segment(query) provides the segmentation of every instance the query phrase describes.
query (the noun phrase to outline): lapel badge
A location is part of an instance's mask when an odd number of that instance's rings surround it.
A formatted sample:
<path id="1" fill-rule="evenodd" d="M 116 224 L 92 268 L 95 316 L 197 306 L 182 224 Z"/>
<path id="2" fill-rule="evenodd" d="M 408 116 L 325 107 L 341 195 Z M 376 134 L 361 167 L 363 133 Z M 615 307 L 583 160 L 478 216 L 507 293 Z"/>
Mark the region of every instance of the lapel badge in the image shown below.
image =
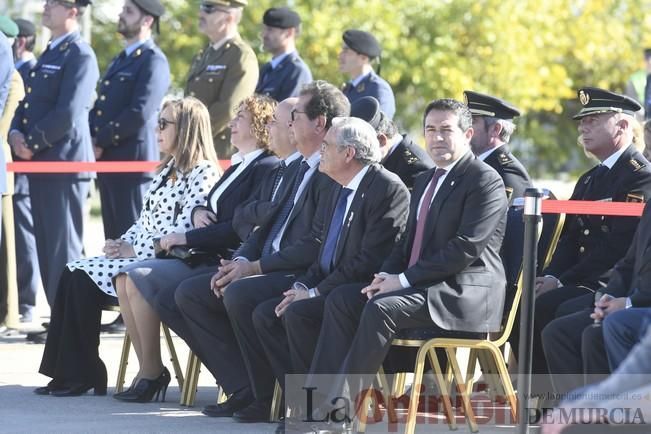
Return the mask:
<path id="1" fill-rule="evenodd" d="M 360 83 L 356 88 L 356 91 L 360 93 L 364 92 L 365 88 L 365 84 L 364 83 Z"/>
<path id="2" fill-rule="evenodd" d="M 450 183 L 450 186 L 454 186 L 455 182 L 453 179 Z"/>
<path id="3" fill-rule="evenodd" d="M 349 215 L 348 222 L 347 221 L 347 226 L 350 226 L 353 219 L 354 214 L 355 213 L 351 211 Z"/>
<path id="4" fill-rule="evenodd" d="M 590 100 L 590 98 L 589 96 L 584 90 L 580 90 L 579 93 L 579 97 L 580 103 L 584 106 L 588 104 Z"/>
<path id="5" fill-rule="evenodd" d="M 134 53 L 134 57 L 137 57 L 141 55 L 142 53 L 142 52 L 141 48 L 138 48 Z"/>
<path id="6" fill-rule="evenodd" d="M 590 182 L 591 176 L 590 174 L 589 177 L 588 175 L 584 181 L 584 185 L 586 185 Z"/>
<path id="7" fill-rule="evenodd" d="M 62 50 L 62 52 L 68 49 L 69 43 L 67 42 L 62 44 L 61 43 L 60 50 L 61 52 Z"/>

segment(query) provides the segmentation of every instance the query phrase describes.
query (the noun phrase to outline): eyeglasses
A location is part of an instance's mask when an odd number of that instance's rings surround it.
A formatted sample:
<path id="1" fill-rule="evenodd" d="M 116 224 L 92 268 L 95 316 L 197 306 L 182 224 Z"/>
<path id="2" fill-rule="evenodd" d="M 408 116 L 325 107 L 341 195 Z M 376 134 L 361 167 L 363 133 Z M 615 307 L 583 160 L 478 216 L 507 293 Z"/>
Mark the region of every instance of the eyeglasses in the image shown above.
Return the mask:
<path id="1" fill-rule="evenodd" d="M 305 114 L 308 112 L 304 111 L 301 111 L 294 109 L 290 112 L 291 121 L 294 122 L 296 119 L 296 113 L 301 113 Z"/>
<path id="2" fill-rule="evenodd" d="M 160 131 L 164 131 L 167 127 L 167 126 L 171 124 L 175 124 L 175 122 L 170 121 L 164 118 L 159 118 L 158 121 L 158 127 Z"/>
<path id="3" fill-rule="evenodd" d="M 224 13 L 228 13 L 228 10 L 225 9 L 215 4 L 203 3 L 201 3 L 199 7 L 200 11 L 201 11 L 207 14 L 211 14 L 217 11 L 223 12 Z"/>

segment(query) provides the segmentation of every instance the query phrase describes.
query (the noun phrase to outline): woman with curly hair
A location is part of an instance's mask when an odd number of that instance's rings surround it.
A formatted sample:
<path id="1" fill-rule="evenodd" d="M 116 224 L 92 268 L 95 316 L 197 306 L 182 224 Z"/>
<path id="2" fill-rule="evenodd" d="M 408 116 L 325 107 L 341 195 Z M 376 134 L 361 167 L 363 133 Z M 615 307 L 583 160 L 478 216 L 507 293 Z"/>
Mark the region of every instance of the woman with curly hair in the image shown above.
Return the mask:
<path id="1" fill-rule="evenodd" d="M 106 241 L 103 249 L 105 256 L 82 259 L 68 263 L 61 277 L 51 316 L 50 326 L 39 372 L 52 378 L 49 384 L 34 390 L 38 395 L 69 396 L 81 395 L 93 388 L 96 395 L 106 395 L 107 373 L 98 351 L 101 313 L 102 306 L 116 302 L 116 293 L 124 291 L 125 279 L 116 276 L 129 266 L 154 257 L 154 239 L 189 227 L 193 208 L 205 203 L 207 194 L 218 179 L 220 171 L 214 149 L 208 111 L 198 99 L 190 97 L 165 103 L 158 119 L 157 134 L 160 151 L 165 157 L 158 168 L 158 172 L 143 200 L 143 207 L 137 221 L 118 239 Z"/>
<path id="2" fill-rule="evenodd" d="M 127 391 L 113 395 L 117 399 L 130 402 L 149 402 L 162 391 L 164 397 L 170 378 L 169 372 L 162 364 L 160 345 L 160 327 L 161 317 L 180 336 L 187 340 L 189 336 L 183 323 L 168 322 L 166 312 L 175 311 L 174 292 L 179 283 L 190 276 L 212 270 L 217 271 L 217 257 L 230 258 L 231 253 L 239 244 L 239 237 L 233 228 L 232 221 L 235 207 L 252 196 L 256 188 L 267 180 L 271 172 L 280 161 L 268 151 L 269 137 L 266 125 L 273 116 L 275 102 L 267 97 L 254 95 L 241 102 L 231 124 L 231 142 L 238 151 L 241 162 L 231 166 L 208 194 L 207 204 L 195 207 L 192 213 L 192 229 L 189 224 L 185 232 L 178 231 L 164 235 L 160 240 L 160 248 L 169 251 L 178 246 L 201 249 L 210 259 L 199 265 L 188 263 L 179 259 L 153 259 L 124 268 L 117 280 L 124 283 L 118 293 L 120 309 L 139 361 L 139 371 L 131 386 Z"/>

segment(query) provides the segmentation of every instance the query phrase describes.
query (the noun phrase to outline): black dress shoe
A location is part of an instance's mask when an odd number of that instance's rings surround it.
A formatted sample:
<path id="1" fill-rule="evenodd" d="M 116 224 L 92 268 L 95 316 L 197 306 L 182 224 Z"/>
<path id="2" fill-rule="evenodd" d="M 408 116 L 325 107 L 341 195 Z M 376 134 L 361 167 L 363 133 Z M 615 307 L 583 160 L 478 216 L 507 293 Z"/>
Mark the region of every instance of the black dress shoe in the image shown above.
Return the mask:
<path id="1" fill-rule="evenodd" d="M 101 333 L 116 334 L 125 333 L 126 327 L 120 314 L 113 322 L 106 324 L 101 325 L 100 329 Z"/>
<path id="2" fill-rule="evenodd" d="M 43 330 L 45 331 L 27 333 L 26 338 L 26 340 L 30 341 L 36 344 L 45 344 L 46 342 L 48 333 L 47 330 Z"/>
<path id="3" fill-rule="evenodd" d="M 50 395 L 52 391 L 54 391 L 62 388 L 63 387 L 54 381 L 56 380 L 52 380 L 45 386 L 39 387 L 35 389 L 34 388 L 34 393 L 38 395 Z"/>
<path id="4" fill-rule="evenodd" d="M 101 396 L 106 395 L 107 391 L 106 382 L 103 384 L 95 385 L 84 383 L 75 384 L 63 386 L 62 388 L 51 390 L 50 392 L 51 396 L 64 397 L 80 396 L 86 394 L 90 389 L 94 389 L 94 395 Z"/>
<path id="5" fill-rule="evenodd" d="M 273 422 L 270 420 L 271 400 L 257 400 L 256 400 L 246 407 L 241 410 L 234 412 L 233 419 L 238 422 L 245 423 Z"/>
<path id="6" fill-rule="evenodd" d="M 149 402 L 155 399 L 157 402 L 162 393 L 161 403 L 165 401 L 166 392 L 171 379 L 171 376 L 168 370 L 164 367 L 161 374 L 155 379 L 140 378 L 134 386 L 129 388 L 127 391 L 113 395 L 114 398 L 125 402 L 131 402 L 144 403 Z"/>
<path id="7" fill-rule="evenodd" d="M 206 406 L 202 411 L 203 414 L 211 417 L 232 417 L 234 413 L 250 405 L 255 400 L 251 391 L 248 387 L 246 388 L 234 393 L 228 400 L 220 404 Z"/>

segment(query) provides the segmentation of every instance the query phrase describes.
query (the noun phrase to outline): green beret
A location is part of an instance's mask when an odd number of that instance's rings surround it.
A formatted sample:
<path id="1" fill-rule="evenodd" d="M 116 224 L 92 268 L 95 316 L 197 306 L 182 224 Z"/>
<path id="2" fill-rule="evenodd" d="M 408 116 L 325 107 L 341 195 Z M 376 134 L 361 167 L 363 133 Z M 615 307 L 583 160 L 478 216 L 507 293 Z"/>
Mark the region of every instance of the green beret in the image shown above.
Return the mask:
<path id="1" fill-rule="evenodd" d="M 8 16 L 0 15 L 0 31 L 9 38 L 13 38 L 17 36 L 19 31 L 18 25 L 10 18 Z"/>

